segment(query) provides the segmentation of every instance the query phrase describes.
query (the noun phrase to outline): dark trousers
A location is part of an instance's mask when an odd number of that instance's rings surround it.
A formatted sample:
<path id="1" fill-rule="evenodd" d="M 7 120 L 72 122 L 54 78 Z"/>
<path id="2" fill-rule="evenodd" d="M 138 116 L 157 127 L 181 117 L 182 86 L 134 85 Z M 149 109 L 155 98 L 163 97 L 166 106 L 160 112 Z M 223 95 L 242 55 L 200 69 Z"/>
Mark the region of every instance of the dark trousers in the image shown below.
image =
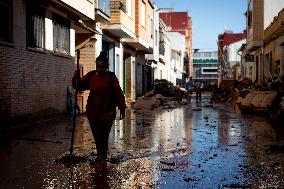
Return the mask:
<path id="1" fill-rule="evenodd" d="M 196 100 L 201 100 L 201 91 L 196 91 Z"/>
<path id="2" fill-rule="evenodd" d="M 98 121 L 90 123 L 92 132 L 95 141 L 97 152 L 97 156 L 104 158 L 107 158 L 108 145 L 108 141 L 109 135 L 113 122 L 114 121 L 105 120 L 101 120 L 103 121 Z"/>

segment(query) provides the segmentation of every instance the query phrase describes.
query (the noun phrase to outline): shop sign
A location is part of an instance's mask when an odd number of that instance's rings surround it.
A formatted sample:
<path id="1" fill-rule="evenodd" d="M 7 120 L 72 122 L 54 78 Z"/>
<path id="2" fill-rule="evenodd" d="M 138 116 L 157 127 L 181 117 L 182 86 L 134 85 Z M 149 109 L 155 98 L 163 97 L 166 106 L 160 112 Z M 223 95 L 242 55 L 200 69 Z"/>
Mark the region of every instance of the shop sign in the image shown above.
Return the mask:
<path id="1" fill-rule="evenodd" d="M 193 63 L 217 63 L 218 61 L 218 59 L 193 59 Z"/>

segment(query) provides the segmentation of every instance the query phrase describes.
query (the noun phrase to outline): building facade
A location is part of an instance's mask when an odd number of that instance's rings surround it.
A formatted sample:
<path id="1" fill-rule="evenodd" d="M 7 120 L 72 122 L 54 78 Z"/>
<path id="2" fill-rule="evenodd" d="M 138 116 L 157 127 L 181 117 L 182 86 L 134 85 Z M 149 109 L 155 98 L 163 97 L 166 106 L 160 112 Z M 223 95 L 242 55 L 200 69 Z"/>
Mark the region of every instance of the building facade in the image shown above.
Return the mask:
<path id="1" fill-rule="evenodd" d="M 170 81 L 175 85 L 183 86 L 185 84 L 185 80 L 184 76 L 186 73 L 185 67 L 184 64 L 185 44 L 185 36 L 178 32 L 174 32 L 171 31 L 166 33 L 167 37 L 168 36 L 171 43 L 170 47 L 171 51 L 170 70 Z"/>
<path id="2" fill-rule="evenodd" d="M 274 80 L 280 79 L 283 83 L 284 77 L 284 24 L 283 26 L 284 20 L 284 7 L 275 18 L 271 24 L 265 29 L 264 34 L 263 48 L 264 56 L 264 76 L 270 75 L 269 76 Z"/>
<path id="3" fill-rule="evenodd" d="M 147 91 L 153 90 L 155 77 L 158 68 L 159 56 L 159 40 L 160 36 L 159 29 L 159 19 L 160 21 L 159 14 L 159 9 L 156 5 L 152 5 L 154 6 L 153 19 L 151 20 L 152 24 L 151 33 L 151 37 L 153 40 L 153 45 L 152 43 L 153 49 L 153 50 L 152 54 L 146 54 L 146 58 L 147 78 Z"/>
<path id="4" fill-rule="evenodd" d="M 214 52 L 194 52 L 193 55 L 193 74 L 192 78 L 193 80 L 197 80 L 203 83 L 205 91 L 211 84 L 211 86 L 217 84 L 218 76 L 218 52 L 216 51 L 212 51 Z"/>
<path id="5" fill-rule="evenodd" d="M 245 41 L 244 41 L 246 37 L 246 32 L 240 33 L 234 33 L 231 31 L 225 31 L 224 33 L 219 35 L 218 38 L 218 52 L 219 72 L 219 82 L 220 82 L 224 79 L 237 79 L 238 75 L 237 77 L 240 67 L 239 59 L 241 59 L 241 57 L 239 54 L 239 49 Z"/>
<path id="6" fill-rule="evenodd" d="M 109 45 L 110 50 L 113 49 L 111 58 L 114 63 L 113 69 L 115 73 L 119 80 L 123 90 L 127 98 L 136 99 L 136 94 L 135 89 L 136 85 L 135 68 L 136 70 L 135 61 L 135 49 L 128 46 L 128 44 L 124 41 L 130 40 L 134 40 L 136 37 L 135 31 L 136 13 L 136 8 L 135 1 L 131 0 L 125 1 L 121 1 L 111 0 L 110 3 L 111 14 L 110 15 L 110 24 L 105 24 L 101 27 L 105 35 L 104 41 L 108 42 L 104 44 L 114 44 L 112 49 Z"/>
<path id="7" fill-rule="evenodd" d="M 96 31 L 88 27 L 84 23 L 85 21 L 94 22 L 94 17 L 95 3 L 89 0 L 71 1 L 47 1 L 43 0 L 39 1 L 25 0 L 1 0 L 0 8 L 2 25 L 0 31 L 0 70 L 1 74 L 0 91 L 0 111 L 1 119 L 5 122 L 10 122 L 13 120 L 40 118 L 64 112 L 66 112 L 67 87 L 71 84 L 71 78 L 76 68 L 75 59 L 76 54 L 75 49 L 82 41 L 76 41 L 74 37 L 84 35 L 81 39 L 83 40 L 93 35 Z"/>
<path id="8" fill-rule="evenodd" d="M 278 60 L 275 59 L 275 55 L 270 51 L 264 51 L 264 46 L 268 46 L 264 42 L 265 38 L 264 33 L 266 29 L 270 26 L 273 21 L 278 15 L 280 11 L 284 8 L 284 2 L 280 0 L 271 1 L 267 0 L 258 0 L 260 1 L 252 0 L 247 0 L 247 8 L 246 17 L 247 21 L 246 26 L 247 29 L 246 44 L 242 49 L 242 77 L 245 78 L 246 77 L 251 78 L 252 81 L 258 83 L 259 85 L 263 84 L 277 76 L 275 70 L 277 68 Z"/>
<path id="9" fill-rule="evenodd" d="M 184 74 L 182 79 L 182 83 L 185 83 L 190 74 L 190 69 L 191 65 L 190 64 L 192 61 L 192 22 L 191 17 L 188 16 L 188 12 L 176 12 L 171 11 L 167 12 L 162 12 L 160 13 L 160 17 L 163 21 L 169 28 L 169 30 L 174 32 L 178 32 L 185 36 L 185 43 L 184 56 L 183 60 L 185 68 L 187 68 L 185 73 Z"/>
<path id="10" fill-rule="evenodd" d="M 0 65 L 1 71 L 0 86 L 0 119 L 6 121 L 36 118 L 48 117 L 67 112 L 67 90 L 70 86 L 75 69 L 79 69 L 81 76 L 96 68 L 96 59 L 102 50 L 107 53 L 109 64 L 109 70 L 115 73 L 127 98 L 134 100 L 143 95 L 153 87 L 154 79 L 165 79 L 178 85 L 184 79 L 188 69 L 185 70 L 184 59 L 188 46 L 184 34 L 177 33 L 181 43 L 178 47 L 170 45 L 175 39 L 168 36 L 168 28 L 159 17 L 159 9 L 149 0 L 126 0 L 122 1 L 112 0 L 64 0 L 60 1 L 54 0 L 0 0 L 0 7 L 2 26 L 0 30 Z M 78 105 L 84 113 L 89 92 L 85 91 L 78 94 Z M 189 29 L 187 18 L 185 28 Z"/>
<path id="11" fill-rule="evenodd" d="M 230 43 L 232 44 L 226 44 L 228 45 L 224 46 L 224 62 L 228 72 L 228 75 L 230 75 L 230 78 L 236 80 L 241 80 L 241 55 L 239 54 L 239 50 L 244 43 L 245 45 L 245 39 L 242 39 L 242 40 L 234 42 Z"/>
<path id="12" fill-rule="evenodd" d="M 169 30 L 168 28 L 162 20 L 160 18 L 159 23 L 159 61 L 157 64 L 157 68 L 154 69 L 154 79 L 164 79 L 170 81 L 170 63 L 171 55 L 170 57 L 171 51 L 171 42 L 167 34 L 167 33 Z"/>

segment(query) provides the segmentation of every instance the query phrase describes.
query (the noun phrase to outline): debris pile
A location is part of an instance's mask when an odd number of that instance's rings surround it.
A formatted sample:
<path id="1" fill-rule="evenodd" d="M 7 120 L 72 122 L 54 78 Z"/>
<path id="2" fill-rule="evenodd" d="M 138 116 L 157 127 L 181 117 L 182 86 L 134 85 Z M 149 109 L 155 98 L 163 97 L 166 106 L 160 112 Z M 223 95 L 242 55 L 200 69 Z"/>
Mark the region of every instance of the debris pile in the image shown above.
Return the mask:
<path id="1" fill-rule="evenodd" d="M 164 79 L 159 80 L 157 79 L 156 78 L 154 85 L 154 90 L 155 94 L 161 94 L 162 96 L 169 97 L 186 97 L 186 91 L 185 89 L 181 87 L 175 86 L 170 82 Z"/>
<path id="2" fill-rule="evenodd" d="M 270 111 L 270 108 L 272 108 L 273 103 L 278 94 L 277 91 L 261 91 L 251 90 L 243 99 L 242 97 L 238 97 L 237 104 L 244 110 L 251 110 L 261 112 L 266 112 Z"/>
<path id="3" fill-rule="evenodd" d="M 178 106 L 187 104 L 187 100 L 183 100 L 183 98 L 187 98 L 187 91 L 183 88 L 176 86 L 175 86 L 170 82 L 166 80 L 162 79 L 160 80 L 155 80 L 154 89 L 154 90 L 147 92 L 143 97 L 139 98 L 135 101 L 129 102 L 131 108 L 136 110 L 147 109 L 157 109 L 155 108 L 172 109 L 178 107 Z"/>
<path id="4" fill-rule="evenodd" d="M 267 81 L 262 85 L 258 85 L 252 82 L 247 77 L 241 81 L 234 81 L 234 91 L 230 92 L 222 87 L 214 89 L 212 95 L 212 100 L 215 102 L 226 102 L 231 103 L 233 106 L 238 105 L 241 111 L 264 112 L 268 112 L 272 118 L 278 122 L 283 122 L 280 117 L 284 115 L 284 82 L 279 78 L 276 80 Z"/>

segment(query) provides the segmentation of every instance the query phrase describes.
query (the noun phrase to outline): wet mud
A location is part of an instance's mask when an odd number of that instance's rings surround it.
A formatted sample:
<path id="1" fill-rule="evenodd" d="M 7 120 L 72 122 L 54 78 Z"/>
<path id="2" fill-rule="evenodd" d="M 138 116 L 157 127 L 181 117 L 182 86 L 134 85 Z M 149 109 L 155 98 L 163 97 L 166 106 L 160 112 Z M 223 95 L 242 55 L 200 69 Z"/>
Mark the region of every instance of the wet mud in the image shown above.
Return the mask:
<path id="1" fill-rule="evenodd" d="M 173 109 L 165 109 L 128 111 L 125 120 L 116 120 L 112 128 L 109 139 L 109 152 L 107 161 L 96 162 L 96 149 L 88 122 L 83 116 L 76 120 L 76 128 L 74 148 L 74 154 L 69 154 L 72 125 L 72 119 L 66 117 L 41 123 L 14 133 L 2 134 L 0 148 L 0 188 L 83 188 L 96 188 L 100 189 L 109 188 L 119 189 L 152 188 L 170 189 L 177 188 L 202 188 L 206 189 L 225 188 L 284 188 L 284 126 L 274 126 L 266 115 L 244 114 L 227 104 L 217 104 L 210 102 L 210 97 L 206 96 L 200 101 L 196 102 L 194 98 L 187 104 Z"/>

